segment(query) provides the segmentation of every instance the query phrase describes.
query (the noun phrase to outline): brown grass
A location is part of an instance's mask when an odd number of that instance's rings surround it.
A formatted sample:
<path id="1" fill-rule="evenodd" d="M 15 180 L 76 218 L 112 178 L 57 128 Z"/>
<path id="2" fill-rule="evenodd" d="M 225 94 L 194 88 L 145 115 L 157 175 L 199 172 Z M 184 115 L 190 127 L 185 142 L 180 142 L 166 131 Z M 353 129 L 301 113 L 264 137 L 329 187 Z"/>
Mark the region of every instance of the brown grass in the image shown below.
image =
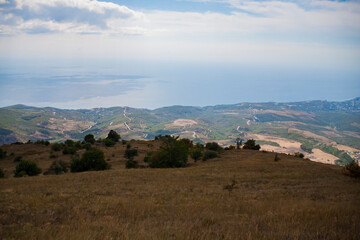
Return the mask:
<path id="1" fill-rule="evenodd" d="M 4 239 L 360 239 L 360 181 L 343 175 L 340 167 L 321 164 L 282 154 L 278 154 L 280 161 L 274 162 L 274 153 L 241 150 L 227 151 L 219 158 L 205 162 L 191 163 L 189 167 L 180 169 L 125 169 L 125 160 L 122 155 L 125 147 L 119 143 L 113 148 L 108 148 L 107 157 L 115 153 L 110 162 L 113 166 L 111 170 L 99 172 L 71 173 L 60 175 L 0 179 L 0 236 Z M 151 148 L 148 142 L 132 142 L 142 154 Z M 0 160 L 0 167 L 8 169 L 16 167 L 10 159 Z M 32 153 L 24 158 L 37 156 L 34 151 L 44 151 L 43 155 L 49 155 L 47 147 L 38 146 Z M 49 167 L 52 160 L 43 158 L 38 154 L 38 164 Z M 230 194 L 223 188 L 235 179 L 236 185 Z M 142 155 L 135 159 L 141 163 Z"/>

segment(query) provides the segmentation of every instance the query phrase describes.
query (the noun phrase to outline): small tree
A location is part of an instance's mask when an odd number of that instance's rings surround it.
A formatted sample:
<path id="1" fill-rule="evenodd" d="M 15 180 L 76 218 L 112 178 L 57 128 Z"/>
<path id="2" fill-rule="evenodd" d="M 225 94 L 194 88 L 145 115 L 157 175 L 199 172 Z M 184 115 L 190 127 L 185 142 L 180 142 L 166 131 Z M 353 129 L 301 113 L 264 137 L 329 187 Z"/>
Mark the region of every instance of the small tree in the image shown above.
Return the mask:
<path id="1" fill-rule="evenodd" d="M 5 158 L 7 154 L 7 152 L 0 148 L 0 159 Z"/>
<path id="2" fill-rule="evenodd" d="M 214 142 L 208 142 L 210 143 L 206 143 L 205 148 L 209 150 L 216 151 L 218 152 L 223 150 L 223 149 L 218 143 Z"/>
<path id="3" fill-rule="evenodd" d="M 198 148 L 193 148 L 190 152 L 191 159 L 192 157 L 196 163 L 203 155 L 202 150 L 201 150 Z"/>
<path id="4" fill-rule="evenodd" d="M 38 168 L 35 162 L 29 161 L 23 160 L 25 161 L 21 161 L 16 167 L 14 174 L 15 177 L 20 177 L 26 175 L 31 176 L 35 176 L 41 173 L 42 169 Z"/>
<path id="5" fill-rule="evenodd" d="M 93 144 L 95 143 L 95 139 L 93 134 L 89 134 L 84 137 L 84 142 L 88 143 Z"/>
<path id="6" fill-rule="evenodd" d="M 108 134 L 107 139 L 110 139 L 114 141 L 114 142 L 118 142 L 121 137 L 120 136 L 116 131 L 112 130 L 110 130 L 110 132 Z"/>
<path id="7" fill-rule="evenodd" d="M 111 139 L 106 138 L 106 139 L 103 140 L 104 145 L 107 147 L 111 147 L 115 145 L 115 141 L 114 141 Z"/>
<path id="8" fill-rule="evenodd" d="M 98 149 L 94 148 L 91 149 L 86 151 L 83 155 L 81 159 L 75 158 L 72 160 L 71 167 L 71 172 L 79 172 L 93 170 L 97 171 L 100 170 L 105 170 L 110 168 L 110 165 L 105 161 L 104 152 Z"/>
<path id="9" fill-rule="evenodd" d="M 210 150 L 206 150 L 203 157 L 203 161 L 207 161 L 206 160 L 218 157 L 218 153 L 216 151 Z"/>
<path id="10" fill-rule="evenodd" d="M 138 151 L 137 149 L 133 149 L 129 148 L 125 150 L 125 152 L 124 157 L 128 159 L 132 159 L 136 156 L 138 156 Z"/>
<path id="11" fill-rule="evenodd" d="M 48 169 L 48 174 L 50 174 L 52 172 L 56 174 L 57 175 L 62 173 L 66 173 L 68 169 L 68 164 L 66 162 L 59 160 L 61 161 L 54 161 L 50 166 L 49 171 Z M 44 174 L 45 176 L 45 173 Z"/>
<path id="12" fill-rule="evenodd" d="M 0 168 L 0 178 L 4 178 L 5 177 L 4 170 L 3 172 L 2 168 Z"/>
<path id="13" fill-rule="evenodd" d="M 246 141 L 248 142 L 245 142 L 243 149 L 258 150 L 261 148 L 259 144 L 256 144 L 255 140 L 254 139 L 250 139 L 248 140 Z"/>
<path id="14" fill-rule="evenodd" d="M 126 162 L 126 168 L 129 168 L 127 169 L 132 168 L 137 168 L 139 167 L 138 162 L 132 159 L 128 159 Z"/>
<path id="15" fill-rule="evenodd" d="M 188 150 L 188 145 L 183 141 L 178 141 L 178 137 L 166 136 L 162 138 L 163 144 L 158 151 L 153 152 L 150 157 L 149 161 L 150 163 L 150 167 L 155 168 L 162 168 L 181 167 L 185 167 L 187 162 Z"/>

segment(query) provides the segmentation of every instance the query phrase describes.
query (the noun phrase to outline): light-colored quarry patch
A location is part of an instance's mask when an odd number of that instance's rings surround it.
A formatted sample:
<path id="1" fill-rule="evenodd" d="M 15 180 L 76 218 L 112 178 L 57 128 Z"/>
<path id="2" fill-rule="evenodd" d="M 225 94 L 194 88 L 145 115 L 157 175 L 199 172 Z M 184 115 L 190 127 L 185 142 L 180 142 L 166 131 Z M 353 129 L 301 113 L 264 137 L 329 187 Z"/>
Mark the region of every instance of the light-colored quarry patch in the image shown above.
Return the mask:
<path id="1" fill-rule="evenodd" d="M 169 126 L 178 127 L 184 127 L 190 125 L 190 126 L 196 124 L 197 124 L 197 122 L 193 120 L 189 119 L 179 119 L 175 120 L 172 124 L 168 124 Z"/>
<path id="2" fill-rule="evenodd" d="M 347 146 L 339 144 L 337 144 L 333 146 L 340 150 L 354 152 L 360 152 L 360 150 L 358 149 L 357 149 Z"/>
<path id="3" fill-rule="evenodd" d="M 260 140 L 276 142 L 277 143 L 283 148 L 285 148 L 289 150 L 288 153 L 289 151 L 298 152 L 302 150 L 300 148 L 301 144 L 300 142 L 299 142 L 283 138 L 265 135 L 257 134 L 248 134 L 245 136 L 249 139 L 252 138 L 256 140 Z"/>
<path id="4" fill-rule="evenodd" d="M 335 164 L 335 160 L 339 159 L 336 156 L 326 153 L 319 149 L 314 148 L 312 151 L 314 152 L 311 154 L 306 155 L 306 157 L 313 161 L 330 164 Z"/>

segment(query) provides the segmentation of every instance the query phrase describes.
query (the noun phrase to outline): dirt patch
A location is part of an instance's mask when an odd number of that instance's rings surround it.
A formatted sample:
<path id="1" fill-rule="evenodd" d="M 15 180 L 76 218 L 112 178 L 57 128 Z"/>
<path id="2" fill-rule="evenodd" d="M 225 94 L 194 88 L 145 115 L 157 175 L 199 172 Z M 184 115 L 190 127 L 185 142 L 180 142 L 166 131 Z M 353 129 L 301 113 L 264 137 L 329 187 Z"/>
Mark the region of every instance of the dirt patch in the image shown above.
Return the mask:
<path id="1" fill-rule="evenodd" d="M 177 127 L 183 127 L 191 125 L 197 124 L 197 122 L 193 120 L 189 119 L 179 119 L 175 120 L 172 124 L 169 124 L 169 125 Z"/>
<path id="2" fill-rule="evenodd" d="M 356 152 L 360 152 L 360 150 L 358 149 L 353 148 L 348 146 L 337 144 L 333 146 L 340 150 L 347 151 Z"/>
<path id="3" fill-rule="evenodd" d="M 259 140 L 270 141 L 278 143 L 280 146 L 280 147 L 288 149 L 290 151 L 295 152 L 293 151 L 298 152 L 302 150 L 300 148 L 301 144 L 300 142 L 299 142 L 283 138 L 265 135 L 257 134 L 246 134 L 247 138 L 252 138 L 256 140 Z"/>
<path id="4" fill-rule="evenodd" d="M 336 156 L 326 153 L 319 149 L 314 148 L 312 151 L 314 152 L 311 154 L 306 155 L 306 157 L 313 161 L 330 164 L 335 164 L 335 160 L 339 159 Z"/>

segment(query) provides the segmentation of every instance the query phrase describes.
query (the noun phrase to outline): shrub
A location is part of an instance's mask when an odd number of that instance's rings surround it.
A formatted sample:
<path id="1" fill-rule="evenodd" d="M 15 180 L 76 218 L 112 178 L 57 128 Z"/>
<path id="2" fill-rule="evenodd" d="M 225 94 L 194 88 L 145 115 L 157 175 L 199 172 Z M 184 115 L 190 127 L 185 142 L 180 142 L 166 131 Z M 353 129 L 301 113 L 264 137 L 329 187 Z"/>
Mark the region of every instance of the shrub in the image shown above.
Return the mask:
<path id="1" fill-rule="evenodd" d="M 84 137 L 84 142 L 88 143 L 93 144 L 95 143 L 95 139 L 93 134 L 89 134 Z"/>
<path id="2" fill-rule="evenodd" d="M 40 174 L 42 170 L 41 169 L 37 167 L 36 163 L 35 163 L 31 161 L 26 161 L 24 160 L 17 164 L 15 171 L 14 172 L 14 176 L 16 177 L 20 177 L 25 175 L 25 174 L 29 176 L 34 176 Z"/>
<path id="3" fill-rule="evenodd" d="M 52 158 L 57 158 L 57 154 L 56 156 L 53 152 L 51 152 L 49 157 Z"/>
<path id="4" fill-rule="evenodd" d="M 123 145 L 127 144 L 127 141 L 125 140 L 123 140 L 121 141 Z"/>
<path id="5" fill-rule="evenodd" d="M 86 151 L 83 155 L 81 159 L 77 158 L 73 158 L 71 165 L 71 172 L 79 172 L 93 170 L 97 171 L 100 170 L 105 170 L 110 168 L 110 165 L 105 161 L 104 152 L 98 149 L 94 148 L 91 149 Z"/>
<path id="6" fill-rule="evenodd" d="M 52 173 L 52 172 L 56 174 L 56 175 L 67 172 L 68 168 L 68 164 L 66 162 L 59 160 L 61 161 L 54 161 L 50 166 L 48 173 Z"/>
<path id="7" fill-rule="evenodd" d="M 275 154 L 274 161 L 276 161 L 276 162 L 280 160 L 280 157 L 279 159 L 278 154 Z"/>
<path id="8" fill-rule="evenodd" d="M 132 159 L 136 156 L 138 156 L 138 150 L 136 149 L 131 149 L 129 148 L 125 150 L 125 152 L 124 157 L 128 159 Z"/>
<path id="9" fill-rule="evenodd" d="M 191 150 L 190 154 L 191 158 L 193 158 L 195 162 L 199 160 L 203 155 L 202 150 L 198 149 L 199 148 L 195 148 Z"/>
<path id="10" fill-rule="evenodd" d="M 110 139 L 114 141 L 114 142 L 118 142 L 121 137 L 120 136 L 116 131 L 112 130 L 110 130 L 110 132 L 108 134 L 107 139 Z"/>
<path id="11" fill-rule="evenodd" d="M 0 159 L 5 158 L 7 154 L 7 152 L 0 148 Z"/>
<path id="12" fill-rule="evenodd" d="M 205 147 L 206 149 L 219 152 L 220 151 L 224 149 L 217 143 L 215 142 L 208 142 L 210 143 L 206 143 Z"/>
<path id="13" fill-rule="evenodd" d="M 230 146 L 225 148 L 225 150 L 235 150 L 235 146 L 231 145 Z"/>
<path id="14" fill-rule="evenodd" d="M 246 141 L 248 142 L 245 142 L 243 149 L 258 150 L 261 148 L 259 144 L 256 144 L 255 140 L 254 139 L 250 139 L 248 140 Z"/>
<path id="15" fill-rule="evenodd" d="M 73 140 L 69 139 L 68 139 L 63 143 L 67 146 L 74 146 L 75 142 Z"/>
<path id="16" fill-rule="evenodd" d="M 188 149 L 188 145 L 182 141 L 178 141 L 178 137 L 167 136 L 162 138 L 163 143 L 159 150 L 152 153 L 149 160 L 150 164 L 150 167 L 155 168 L 165 168 L 178 167 L 182 167 L 186 166 L 187 161 Z"/>
<path id="17" fill-rule="evenodd" d="M 360 176 L 360 167 L 356 161 L 354 160 L 351 161 L 351 162 L 344 166 L 343 172 L 344 174 L 349 176 L 352 177 L 359 178 Z"/>
<path id="18" fill-rule="evenodd" d="M 13 161 L 14 162 L 20 162 L 22 160 L 22 156 L 16 156 Z"/>
<path id="19" fill-rule="evenodd" d="M 132 168 L 137 168 L 139 167 L 138 162 L 132 159 L 130 159 L 126 161 L 126 168 L 129 168 L 127 169 Z"/>
<path id="20" fill-rule="evenodd" d="M 304 158 L 304 154 L 299 152 L 296 152 L 294 155 L 295 157 Z"/>
<path id="21" fill-rule="evenodd" d="M 4 178 L 5 176 L 4 172 L 0 167 L 0 178 Z"/>
<path id="22" fill-rule="evenodd" d="M 62 147 L 60 143 L 54 143 L 51 147 L 52 150 L 55 151 L 59 151 L 63 148 Z"/>
<path id="23" fill-rule="evenodd" d="M 87 150 L 91 149 L 91 147 L 92 147 L 90 143 L 86 143 L 81 147 Z"/>
<path id="24" fill-rule="evenodd" d="M 143 160 L 145 162 L 149 162 L 150 158 L 153 153 L 154 152 L 148 152 L 145 156 Z"/>
<path id="25" fill-rule="evenodd" d="M 38 140 L 33 144 L 38 144 L 47 146 L 51 143 L 48 141 L 42 140 Z"/>
<path id="26" fill-rule="evenodd" d="M 210 150 L 206 150 L 203 156 L 203 161 L 207 161 L 206 160 L 218 157 L 218 153 L 216 151 Z"/>
<path id="27" fill-rule="evenodd" d="M 74 155 L 78 149 L 76 148 L 78 147 L 72 146 L 65 146 L 63 150 L 63 154 L 69 154 Z"/>
<path id="28" fill-rule="evenodd" d="M 111 147 L 115 145 L 115 141 L 114 141 L 111 139 L 106 138 L 106 139 L 103 140 L 104 145 L 107 147 Z"/>

